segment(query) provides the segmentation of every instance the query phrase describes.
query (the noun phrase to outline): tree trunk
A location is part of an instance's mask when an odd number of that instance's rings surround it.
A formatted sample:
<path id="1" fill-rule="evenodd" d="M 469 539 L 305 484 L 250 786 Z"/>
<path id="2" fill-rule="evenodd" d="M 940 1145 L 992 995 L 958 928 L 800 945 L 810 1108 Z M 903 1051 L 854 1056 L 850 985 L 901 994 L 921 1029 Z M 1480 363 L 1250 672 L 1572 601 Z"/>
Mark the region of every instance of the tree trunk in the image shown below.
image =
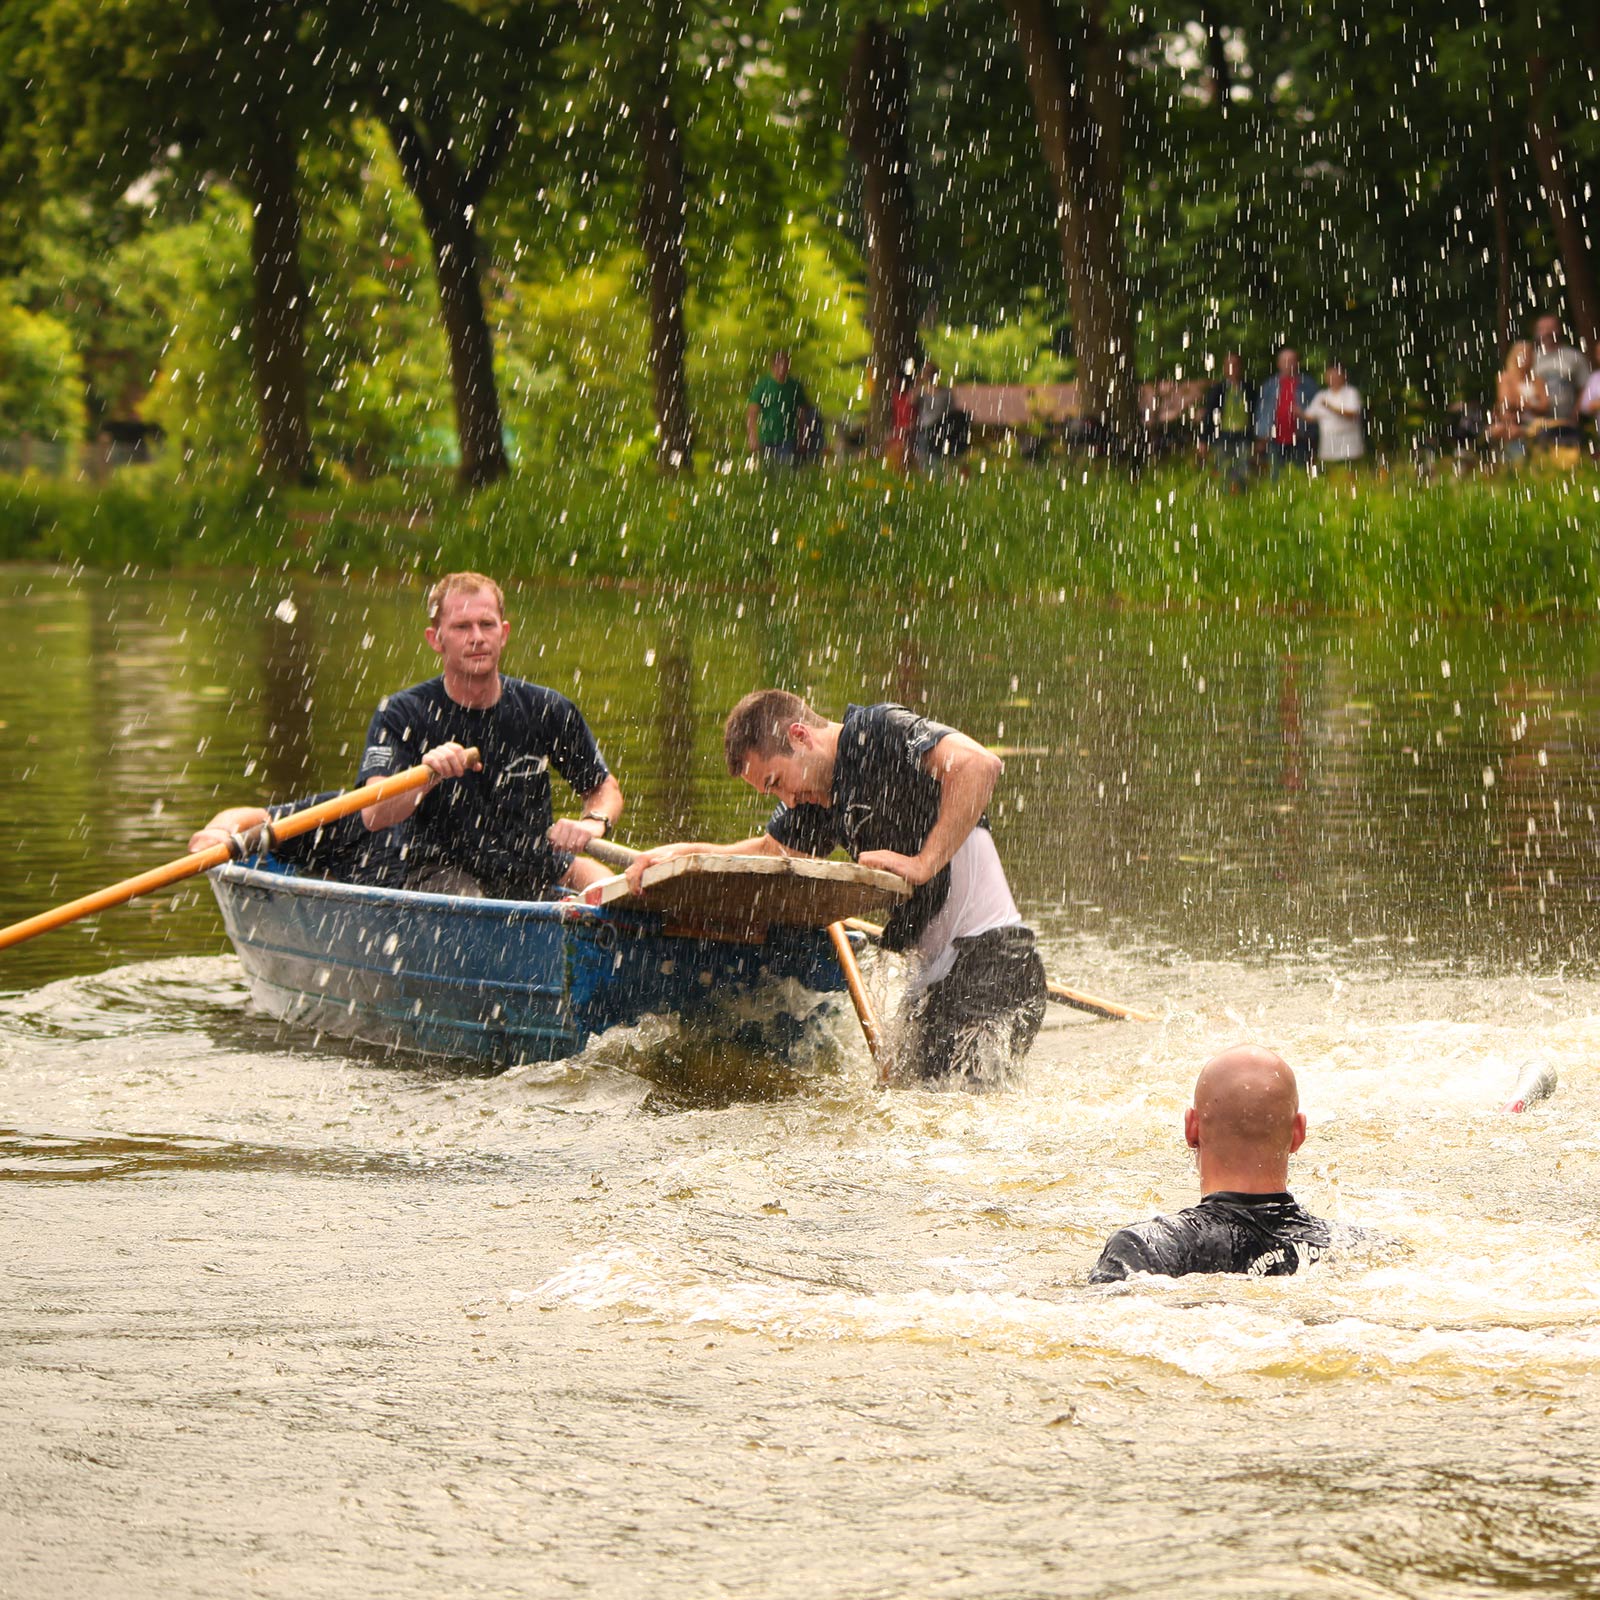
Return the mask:
<path id="1" fill-rule="evenodd" d="M 474 213 L 515 126 L 514 115 L 504 111 L 471 170 L 464 170 L 456 157 L 447 109 L 436 105 L 415 121 L 393 113 L 386 122 L 406 179 L 419 204 L 432 249 L 443 326 L 447 342 L 460 458 L 459 482 L 475 489 L 503 477 L 508 470 L 494 367 L 493 338 L 484 306 Z"/>
<path id="2" fill-rule="evenodd" d="M 1213 7 L 1203 4 L 1200 8 L 1200 23 L 1205 32 L 1206 48 L 1205 92 L 1208 105 L 1219 108 L 1226 114 L 1232 94 L 1232 72 L 1226 51 L 1226 43 L 1221 22 L 1215 16 Z"/>
<path id="3" fill-rule="evenodd" d="M 316 477 L 307 408 L 305 329 L 306 292 L 300 266 L 301 227 L 297 191 L 297 150 L 292 136 L 273 112 L 261 111 L 245 166 L 245 181 L 254 202 L 251 238 L 252 268 L 252 371 L 258 404 L 262 468 L 270 477 L 287 484 L 310 484 Z"/>
<path id="4" fill-rule="evenodd" d="M 1019 41 L 1043 150 L 1057 195 L 1059 236 L 1078 363 L 1078 388 L 1082 414 L 1100 429 L 1108 452 L 1119 459 L 1138 460 L 1146 452 L 1134 367 L 1133 324 L 1127 289 L 1123 240 L 1123 90 L 1121 52 L 1106 30 L 1101 4 L 1086 3 L 1068 28 L 1053 0 L 1005 0 Z"/>
<path id="5" fill-rule="evenodd" d="M 919 297 L 914 273 L 915 233 L 908 136 L 909 102 L 905 37 L 876 22 L 866 22 L 858 34 L 846 84 L 846 130 L 850 146 L 862 169 L 867 260 L 868 312 L 872 341 L 869 429 L 873 449 L 880 449 L 892 426 L 893 400 L 903 374 L 919 361 L 918 321 Z"/>
<path id="6" fill-rule="evenodd" d="M 1561 258 L 1567 293 L 1569 320 L 1578 342 L 1587 352 L 1600 336 L 1600 300 L 1585 228 L 1567 170 L 1563 141 L 1548 97 L 1550 62 L 1544 54 L 1536 52 L 1529 58 L 1529 137 Z"/>
<path id="7" fill-rule="evenodd" d="M 1496 313 L 1497 359 L 1503 363 L 1513 341 L 1511 233 L 1507 202 L 1501 122 L 1494 110 L 1494 92 L 1491 88 L 1489 107 L 1489 147 L 1491 202 L 1496 270 Z"/>
<path id="8" fill-rule="evenodd" d="M 684 307 L 687 285 L 684 233 L 687 202 L 681 138 L 672 101 L 673 67 L 681 27 L 676 0 L 658 0 L 652 8 L 652 29 L 639 85 L 635 113 L 641 173 L 637 226 L 649 282 L 650 358 L 653 371 L 658 440 L 658 462 L 663 471 L 692 471 L 693 442 L 686 367 L 686 329 Z"/>

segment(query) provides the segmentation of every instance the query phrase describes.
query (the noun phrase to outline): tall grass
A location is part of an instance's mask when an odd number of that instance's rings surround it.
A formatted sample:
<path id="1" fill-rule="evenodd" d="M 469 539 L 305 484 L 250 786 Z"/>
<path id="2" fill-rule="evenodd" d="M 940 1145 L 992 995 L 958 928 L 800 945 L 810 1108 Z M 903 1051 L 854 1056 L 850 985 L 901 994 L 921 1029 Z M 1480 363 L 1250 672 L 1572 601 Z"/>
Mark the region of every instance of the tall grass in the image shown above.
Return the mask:
<path id="1" fill-rule="evenodd" d="M 438 478 L 283 493 L 246 476 L 179 482 L 153 469 L 122 474 L 103 487 L 0 479 L 0 559 L 72 561 L 104 567 L 283 566 L 299 569 L 421 576 L 466 566 L 509 576 L 790 590 L 995 594 L 1050 592 L 1131 602 L 1445 613 L 1600 609 L 1600 473 L 1420 483 L 1289 479 L 1230 497 L 1193 471 L 1152 473 L 1136 481 L 1101 473 L 1013 467 L 908 480 L 871 466 L 771 475 L 740 469 L 676 483 L 647 474 L 600 476 L 584 469 L 516 478 L 469 499 Z"/>

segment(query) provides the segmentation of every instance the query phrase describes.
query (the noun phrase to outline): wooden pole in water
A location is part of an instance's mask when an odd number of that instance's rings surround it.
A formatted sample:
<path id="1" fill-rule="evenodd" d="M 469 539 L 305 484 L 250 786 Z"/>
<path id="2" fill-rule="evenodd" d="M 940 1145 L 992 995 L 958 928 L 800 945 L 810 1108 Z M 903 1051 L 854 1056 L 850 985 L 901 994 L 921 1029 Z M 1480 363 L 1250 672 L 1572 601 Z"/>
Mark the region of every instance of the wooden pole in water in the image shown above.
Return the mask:
<path id="1" fill-rule="evenodd" d="M 1061 1004 L 1111 1019 L 1152 1022 L 1158 1020 L 1155 1015 L 1074 990 L 1051 979 L 1046 985 L 1049 998 Z M 851 918 L 846 920 L 844 926 L 850 930 L 860 932 L 873 939 L 881 937 L 882 927 L 863 919 Z"/>
<path id="2" fill-rule="evenodd" d="M 888 1061 L 883 1055 L 880 1025 L 850 943 L 845 922 L 830 924 L 827 930 L 841 968 L 871 1056 L 879 1064 L 879 1084 L 886 1082 Z"/>
<path id="3" fill-rule="evenodd" d="M 229 862 L 251 852 L 250 835 L 185 856 L 0 930 L 0 949 L 4 949 L 159 888 L 165 887 Z M 422 764 L 270 822 L 270 838 L 293 838 L 390 798 L 425 786 L 434 776 L 430 768 Z M 477 750 L 466 751 L 470 761 L 477 762 Z"/>

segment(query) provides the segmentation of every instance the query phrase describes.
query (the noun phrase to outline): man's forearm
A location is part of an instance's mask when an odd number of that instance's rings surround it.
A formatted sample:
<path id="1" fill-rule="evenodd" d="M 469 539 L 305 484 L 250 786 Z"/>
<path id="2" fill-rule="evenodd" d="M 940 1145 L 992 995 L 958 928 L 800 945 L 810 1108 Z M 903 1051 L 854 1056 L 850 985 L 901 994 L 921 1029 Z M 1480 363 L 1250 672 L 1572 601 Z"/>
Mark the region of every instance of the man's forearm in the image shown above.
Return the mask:
<path id="1" fill-rule="evenodd" d="M 600 784 L 582 797 L 583 812 L 585 816 L 603 819 L 609 827 L 614 827 L 621 817 L 624 807 L 624 797 L 617 780 L 609 774 Z"/>
<path id="2" fill-rule="evenodd" d="M 979 821 L 988 805 L 1003 765 L 999 759 L 980 746 L 972 744 L 950 759 L 942 774 L 935 768 L 941 783 L 941 802 L 938 816 L 916 858 L 927 868 L 929 877 L 946 867 Z M 932 756 L 937 760 L 940 752 L 937 746 Z"/>
<path id="3" fill-rule="evenodd" d="M 682 856 L 699 854 L 742 856 L 772 855 L 785 856 L 791 854 L 769 834 L 764 833 L 730 844 L 703 842 L 680 842 L 641 852 L 628 867 L 625 874 L 635 892 L 639 889 L 643 874 L 650 866 Z"/>
<path id="4" fill-rule="evenodd" d="M 677 854 L 757 855 L 773 855 L 782 856 L 800 853 L 789 851 L 767 832 L 733 843 L 683 842 L 667 847 Z"/>
<path id="5" fill-rule="evenodd" d="M 400 794 L 365 808 L 360 813 L 362 821 L 369 831 L 382 831 L 407 820 L 413 815 L 421 799 L 437 782 L 436 777 L 427 786 Z"/>

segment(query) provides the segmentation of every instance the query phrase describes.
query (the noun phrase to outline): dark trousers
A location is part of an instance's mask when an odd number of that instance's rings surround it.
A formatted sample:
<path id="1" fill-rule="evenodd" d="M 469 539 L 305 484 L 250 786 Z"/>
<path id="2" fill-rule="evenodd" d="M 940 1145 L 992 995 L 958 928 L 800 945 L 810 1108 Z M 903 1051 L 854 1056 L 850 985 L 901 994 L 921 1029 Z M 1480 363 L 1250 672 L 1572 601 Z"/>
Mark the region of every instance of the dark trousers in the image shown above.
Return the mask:
<path id="1" fill-rule="evenodd" d="M 912 999 L 902 1016 L 895 1056 L 910 1075 L 925 1082 L 949 1080 L 954 1087 L 981 1089 L 1001 1086 L 1012 1069 L 1023 1059 L 1039 1031 L 1046 1009 L 1046 978 L 1031 929 L 1014 925 L 955 941 L 956 958 L 946 976 Z"/>

